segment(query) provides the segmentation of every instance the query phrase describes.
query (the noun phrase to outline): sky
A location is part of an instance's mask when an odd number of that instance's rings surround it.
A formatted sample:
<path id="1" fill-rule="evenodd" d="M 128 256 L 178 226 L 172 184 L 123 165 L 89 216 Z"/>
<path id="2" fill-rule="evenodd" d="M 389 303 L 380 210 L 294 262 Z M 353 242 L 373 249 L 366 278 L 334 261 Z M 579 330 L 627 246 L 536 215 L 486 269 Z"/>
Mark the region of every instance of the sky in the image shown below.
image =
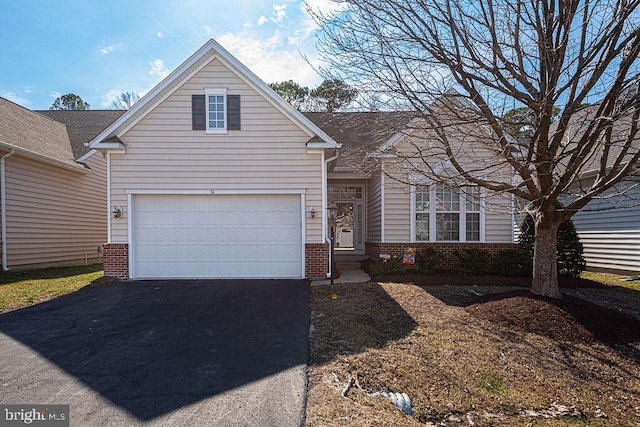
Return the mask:
<path id="1" fill-rule="evenodd" d="M 304 0 L 211 0 L 207 1 L 185 0 L 105 0 L 0 0 L 0 96 L 33 110 L 48 109 L 58 96 L 72 92 L 89 103 L 92 109 L 105 109 L 121 91 L 132 91 L 143 95 L 212 37 L 267 83 L 278 82 L 291 79 L 306 86 L 315 86 L 322 81 L 314 69 L 321 64 L 316 48 L 316 25 L 306 10 Z M 306 0 L 309 6 L 324 13 L 339 10 L 340 6 L 331 0 Z"/>

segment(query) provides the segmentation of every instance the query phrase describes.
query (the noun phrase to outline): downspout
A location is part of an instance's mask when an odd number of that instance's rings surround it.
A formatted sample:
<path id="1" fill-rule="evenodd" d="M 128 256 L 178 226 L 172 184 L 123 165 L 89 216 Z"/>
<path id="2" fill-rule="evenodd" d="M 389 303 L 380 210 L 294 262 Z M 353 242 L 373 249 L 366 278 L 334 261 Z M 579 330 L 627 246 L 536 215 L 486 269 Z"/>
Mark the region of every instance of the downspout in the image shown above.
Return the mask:
<path id="1" fill-rule="evenodd" d="M 6 203 L 6 175 L 5 160 L 15 154 L 15 150 L 11 149 L 8 153 L 0 157 L 0 193 L 1 197 L 0 204 L 1 228 L 2 238 L 1 248 L 2 246 L 1 265 L 2 271 L 8 271 L 7 260 L 7 246 L 6 242 L 7 238 Z"/>
<path id="2" fill-rule="evenodd" d="M 330 245 L 330 240 L 327 235 L 327 217 L 326 215 L 328 203 L 327 196 L 328 167 L 329 163 L 335 160 L 339 157 L 339 152 L 336 150 L 335 156 L 325 160 L 324 165 L 322 172 L 323 176 L 323 192 L 322 196 L 323 208 L 323 216 L 322 214 L 323 221 L 322 230 L 325 242 Z M 328 272 L 325 277 L 332 277 L 333 273 L 332 269 L 333 265 L 332 255 L 330 251 L 328 257 L 329 261 Z M 324 157 L 324 151 L 323 154 Z"/>

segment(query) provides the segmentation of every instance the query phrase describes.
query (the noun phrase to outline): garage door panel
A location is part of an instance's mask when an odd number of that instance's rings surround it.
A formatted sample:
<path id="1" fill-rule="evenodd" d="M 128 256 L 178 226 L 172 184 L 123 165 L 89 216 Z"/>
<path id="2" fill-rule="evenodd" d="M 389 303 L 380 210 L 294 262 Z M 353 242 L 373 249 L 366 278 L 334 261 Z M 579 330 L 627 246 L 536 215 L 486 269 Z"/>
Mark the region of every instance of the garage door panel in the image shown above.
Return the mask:
<path id="1" fill-rule="evenodd" d="M 134 274 L 136 278 L 169 278 L 176 277 L 193 278 L 226 277 L 267 278 L 299 278 L 302 274 L 302 231 L 299 195 L 135 195 L 134 200 L 134 222 L 133 226 Z"/>

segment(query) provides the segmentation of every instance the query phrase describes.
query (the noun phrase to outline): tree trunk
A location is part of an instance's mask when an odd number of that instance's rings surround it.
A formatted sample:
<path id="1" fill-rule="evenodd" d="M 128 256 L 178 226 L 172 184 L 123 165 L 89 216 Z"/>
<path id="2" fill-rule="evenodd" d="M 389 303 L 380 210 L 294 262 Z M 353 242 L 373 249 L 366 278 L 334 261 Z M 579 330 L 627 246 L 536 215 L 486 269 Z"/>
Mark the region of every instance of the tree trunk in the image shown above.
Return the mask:
<path id="1" fill-rule="evenodd" d="M 534 258 L 533 263 L 533 275 L 531 292 L 538 295 L 560 299 L 561 295 L 558 284 L 557 257 L 557 234 L 559 226 L 555 220 L 547 221 L 538 219 L 535 223 Z"/>

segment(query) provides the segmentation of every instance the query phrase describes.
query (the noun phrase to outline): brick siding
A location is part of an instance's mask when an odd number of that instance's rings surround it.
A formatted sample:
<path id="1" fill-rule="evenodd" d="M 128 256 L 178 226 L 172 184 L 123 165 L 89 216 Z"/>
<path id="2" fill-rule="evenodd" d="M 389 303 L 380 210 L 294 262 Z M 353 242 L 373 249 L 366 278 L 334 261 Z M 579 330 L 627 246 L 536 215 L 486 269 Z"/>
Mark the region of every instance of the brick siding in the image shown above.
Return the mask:
<path id="1" fill-rule="evenodd" d="M 305 262 L 306 278 L 326 278 L 326 274 L 328 273 L 328 267 L 329 245 L 320 243 L 306 243 L 305 250 L 306 258 Z"/>
<path id="2" fill-rule="evenodd" d="M 107 276 L 115 277 L 121 280 L 125 280 L 129 279 L 128 260 L 128 243 L 116 244 L 112 243 L 104 245 L 104 275 Z"/>
<path id="3" fill-rule="evenodd" d="M 365 242 L 366 255 L 372 260 L 378 259 L 380 254 L 387 253 L 394 257 L 402 257 L 406 248 L 414 248 L 418 250 L 428 247 L 434 248 L 443 253 L 444 257 L 439 267 L 455 271 L 461 268 L 460 260 L 454 255 L 454 251 L 464 249 L 476 248 L 486 250 L 493 255 L 502 250 L 507 249 L 515 249 L 519 246 L 514 243 L 481 243 L 461 242 L 407 243 L 379 243 Z"/>

